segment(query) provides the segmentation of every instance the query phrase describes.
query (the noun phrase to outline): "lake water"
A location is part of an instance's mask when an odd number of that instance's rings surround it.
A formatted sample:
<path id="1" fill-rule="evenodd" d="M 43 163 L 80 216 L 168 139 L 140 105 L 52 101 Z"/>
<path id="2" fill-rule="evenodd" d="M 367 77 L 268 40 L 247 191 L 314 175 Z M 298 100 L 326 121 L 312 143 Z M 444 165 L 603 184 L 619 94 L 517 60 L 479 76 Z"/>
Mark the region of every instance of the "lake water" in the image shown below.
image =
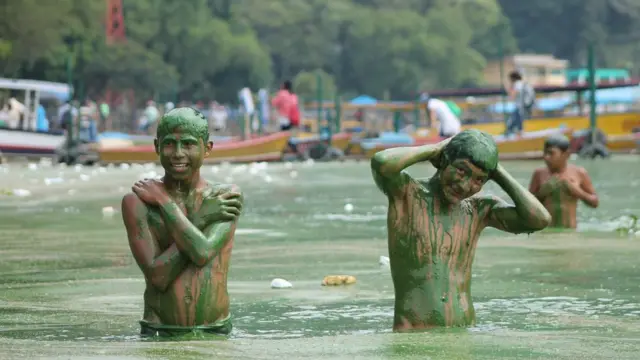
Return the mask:
<path id="1" fill-rule="evenodd" d="M 229 339 L 206 339 L 199 341 L 143 341 L 138 337 L 144 282 L 129 250 L 120 214 L 103 219 L 102 208 L 110 206 L 119 211 L 121 197 L 138 178 L 162 173 L 157 167 L 105 168 L 64 168 L 42 166 L 35 170 L 16 164 L 0 167 L 0 189 L 23 189 L 32 192 L 29 197 L 0 196 L 0 359 L 275 359 L 637 359 L 640 343 L 640 236 L 621 236 L 611 230 L 620 224 L 612 219 L 627 214 L 640 215 L 640 156 L 628 156 L 579 163 L 588 169 L 601 199 L 598 210 L 579 205 L 579 233 L 548 232 L 514 236 L 490 229 L 482 234 L 473 268 L 472 293 L 477 312 L 477 327 L 469 329 L 443 329 L 411 334 L 392 334 L 393 290 L 389 270 L 377 264 L 380 256 L 386 256 L 386 200 L 374 186 L 367 161 L 324 164 L 271 164 L 267 166 L 205 166 L 203 173 L 209 180 L 238 183 L 246 193 L 246 206 L 236 237 L 229 280 L 234 329 Z M 531 172 L 540 162 L 504 162 L 505 168 L 527 187 Z M 323 276 L 331 274 L 354 274 L 359 281 L 353 286 L 329 288 L 320 286 Z M 293 289 L 271 290 L 270 281 L 278 276 L 293 282 Z M 413 175 L 428 176 L 434 172 L 427 164 L 411 168 Z M 505 196 L 493 183 L 485 191 Z M 345 212 L 344 204 L 353 204 L 353 212 Z"/>

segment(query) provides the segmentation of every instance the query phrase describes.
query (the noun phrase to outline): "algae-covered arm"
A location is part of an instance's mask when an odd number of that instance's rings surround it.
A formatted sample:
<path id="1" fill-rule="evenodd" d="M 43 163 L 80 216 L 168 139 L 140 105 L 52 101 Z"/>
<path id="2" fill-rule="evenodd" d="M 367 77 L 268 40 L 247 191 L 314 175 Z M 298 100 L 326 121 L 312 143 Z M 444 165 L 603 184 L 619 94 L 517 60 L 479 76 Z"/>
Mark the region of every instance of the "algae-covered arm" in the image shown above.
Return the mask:
<path id="1" fill-rule="evenodd" d="M 410 166 L 420 162 L 431 161 L 436 164 L 439 162 L 439 157 L 443 148 L 450 140 L 450 138 L 439 143 L 430 145 L 406 147 L 398 147 L 377 152 L 371 160 L 371 167 L 374 180 L 379 189 L 388 196 L 395 196 L 410 182 L 410 178 L 408 174 L 402 171 Z"/>
<path id="2" fill-rule="evenodd" d="M 136 183 L 133 188 L 134 192 L 147 204 L 158 206 L 166 227 L 180 251 L 184 253 L 197 266 L 204 266 L 233 237 L 235 231 L 237 218 L 239 210 L 235 211 L 231 219 L 226 221 L 212 222 L 207 226 L 203 232 L 189 220 L 182 210 L 171 198 L 164 189 L 162 182 L 155 180 L 144 180 Z M 229 194 L 236 195 L 236 199 L 219 200 L 236 204 L 235 208 L 241 208 L 243 200 L 242 194 L 237 187 L 233 186 L 228 191 L 219 195 L 226 198 Z M 200 214 L 208 217 L 216 214 Z"/>
<path id="3" fill-rule="evenodd" d="M 190 222 L 175 202 L 170 200 L 160 205 L 161 212 L 168 229 L 179 249 L 187 255 L 193 263 L 200 267 L 206 265 L 233 236 L 236 228 L 236 220 L 219 222 L 213 223 L 209 225 L 202 231 Z"/>
<path id="4" fill-rule="evenodd" d="M 122 214 L 127 234 L 130 247 L 133 255 L 137 263 L 148 280 L 154 287 L 161 291 L 165 291 L 168 287 L 177 277 L 181 273 L 188 263 L 188 258 L 180 252 L 176 244 L 172 244 L 167 250 L 161 253 L 151 231 L 147 219 L 148 208 L 136 194 L 130 193 L 123 198 L 122 205 Z"/>
<path id="5" fill-rule="evenodd" d="M 492 178 L 510 197 L 513 201 L 515 205 L 510 205 L 496 198 L 487 198 L 481 199 L 486 210 L 485 225 L 515 234 L 522 233 L 529 233 L 541 230 L 548 226 L 551 220 L 551 216 L 537 198 L 520 184 L 499 164 Z"/>

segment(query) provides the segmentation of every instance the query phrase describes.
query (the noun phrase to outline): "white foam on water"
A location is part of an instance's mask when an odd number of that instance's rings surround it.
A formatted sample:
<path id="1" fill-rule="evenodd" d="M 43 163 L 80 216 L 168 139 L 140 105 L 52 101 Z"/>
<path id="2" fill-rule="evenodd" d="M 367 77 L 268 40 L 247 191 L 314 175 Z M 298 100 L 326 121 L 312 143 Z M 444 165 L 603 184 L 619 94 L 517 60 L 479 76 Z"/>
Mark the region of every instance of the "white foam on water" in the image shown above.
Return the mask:
<path id="1" fill-rule="evenodd" d="M 607 298 L 602 298 L 594 300 L 587 300 L 574 297 L 556 296 L 558 297 L 525 298 L 503 299 L 494 299 L 484 302 L 476 302 L 475 307 L 479 317 L 497 313 L 511 314 L 546 315 L 556 316 L 579 315 L 597 315 L 618 314 L 622 315 L 635 313 L 635 311 L 640 311 L 640 304 L 621 300 L 615 300 Z"/>
<path id="2" fill-rule="evenodd" d="M 252 229 L 240 228 L 242 229 L 237 229 L 235 233 L 237 235 L 261 235 L 269 237 L 281 237 L 286 236 L 286 233 L 267 229 Z"/>
<path id="3" fill-rule="evenodd" d="M 353 222 L 366 222 L 373 221 L 386 220 L 387 215 L 375 214 L 370 213 L 364 214 L 334 214 L 330 213 L 328 214 L 317 214 L 313 216 L 313 219 L 318 220 L 340 221 Z"/>

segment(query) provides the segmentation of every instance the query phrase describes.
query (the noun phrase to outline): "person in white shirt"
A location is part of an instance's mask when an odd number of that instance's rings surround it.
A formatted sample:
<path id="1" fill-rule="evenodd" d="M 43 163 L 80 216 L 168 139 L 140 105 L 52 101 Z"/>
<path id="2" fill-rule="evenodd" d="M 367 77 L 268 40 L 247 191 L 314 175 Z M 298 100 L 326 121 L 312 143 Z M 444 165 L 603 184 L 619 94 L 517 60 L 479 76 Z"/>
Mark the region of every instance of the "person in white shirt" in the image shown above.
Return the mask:
<path id="1" fill-rule="evenodd" d="M 154 101 L 152 100 L 147 101 L 147 106 L 143 112 L 141 119 L 139 120 L 140 124 L 140 128 L 144 133 L 148 133 L 152 127 L 156 124 L 159 116 L 159 112 Z"/>
<path id="2" fill-rule="evenodd" d="M 212 101 L 210 105 L 209 118 L 209 122 L 212 126 L 214 131 L 220 131 L 226 129 L 226 123 L 228 115 L 225 107 L 220 104 L 216 101 Z"/>
<path id="3" fill-rule="evenodd" d="M 438 128 L 439 134 L 440 137 L 445 138 L 452 137 L 461 131 L 461 122 L 446 103 L 442 100 L 430 97 L 428 94 L 423 94 L 420 99 L 426 102 L 426 106 L 433 126 Z"/>
<path id="4" fill-rule="evenodd" d="M 20 102 L 13 97 L 11 97 L 8 102 L 9 106 L 8 107 L 8 114 L 7 119 L 9 129 L 10 128 L 16 129 L 20 128 L 21 124 L 21 119 L 25 112 L 26 107 Z M 27 122 L 26 118 L 24 122 Z"/>

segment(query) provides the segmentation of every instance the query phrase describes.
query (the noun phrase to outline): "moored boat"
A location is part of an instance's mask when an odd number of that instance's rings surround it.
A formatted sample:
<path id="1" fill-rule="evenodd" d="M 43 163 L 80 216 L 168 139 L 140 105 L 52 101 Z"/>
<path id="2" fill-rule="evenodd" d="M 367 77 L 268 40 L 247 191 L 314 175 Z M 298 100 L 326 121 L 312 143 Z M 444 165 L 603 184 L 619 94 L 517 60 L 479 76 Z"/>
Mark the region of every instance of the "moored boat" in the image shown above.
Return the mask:
<path id="1" fill-rule="evenodd" d="M 289 140 L 290 136 L 290 132 L 281 132 L 273 134 L 239 141 L 231 141 L 218 143 L 214 143 L 210 156 L 205 159 L 205 163 L 232 162 L 241 162 L 274 161 L 280 160 Z M 121 142 L 117 145 L 112 144 L 101 146 L 98 151 L 99 153 L 100 163 L 107 164 L 130 163 L 145 163 L 158 162 L 159 159 L 152 144 L 142 145 L 125 144 Z"/>
<path id="2" fill-rule="evenodd" d="M 21 120 L 12 125 L 10 122 L 0 127 L 0 154 L 7 158 L 18 157 L 32 158 L 51 157 L 56 157 L 56 149 L 65 142 L 65 137 L 62 131 L 45 131 L 46 127 L 39 131 L 39 119 L 45 120 L 45 114 L 40 102 L 47 101 L 64 101 L 68 98 L 71 88 L 68 84 L 31 80 L 0 78 L 0 89 L 23 92 L 24 96 L 23 103 L 15 102 L 21 107 L 20 114 Z"/>
<path id="3" fill-rule="evenodd" d="M 55 152 L 58 147 L 64 143 L 65 139 L 64 135 L 60 133 L 41 132 L 15 129 L 0 128 L 0 153 L 7 157 L 21 157 L 30 158 L 55 157 Z"/>

